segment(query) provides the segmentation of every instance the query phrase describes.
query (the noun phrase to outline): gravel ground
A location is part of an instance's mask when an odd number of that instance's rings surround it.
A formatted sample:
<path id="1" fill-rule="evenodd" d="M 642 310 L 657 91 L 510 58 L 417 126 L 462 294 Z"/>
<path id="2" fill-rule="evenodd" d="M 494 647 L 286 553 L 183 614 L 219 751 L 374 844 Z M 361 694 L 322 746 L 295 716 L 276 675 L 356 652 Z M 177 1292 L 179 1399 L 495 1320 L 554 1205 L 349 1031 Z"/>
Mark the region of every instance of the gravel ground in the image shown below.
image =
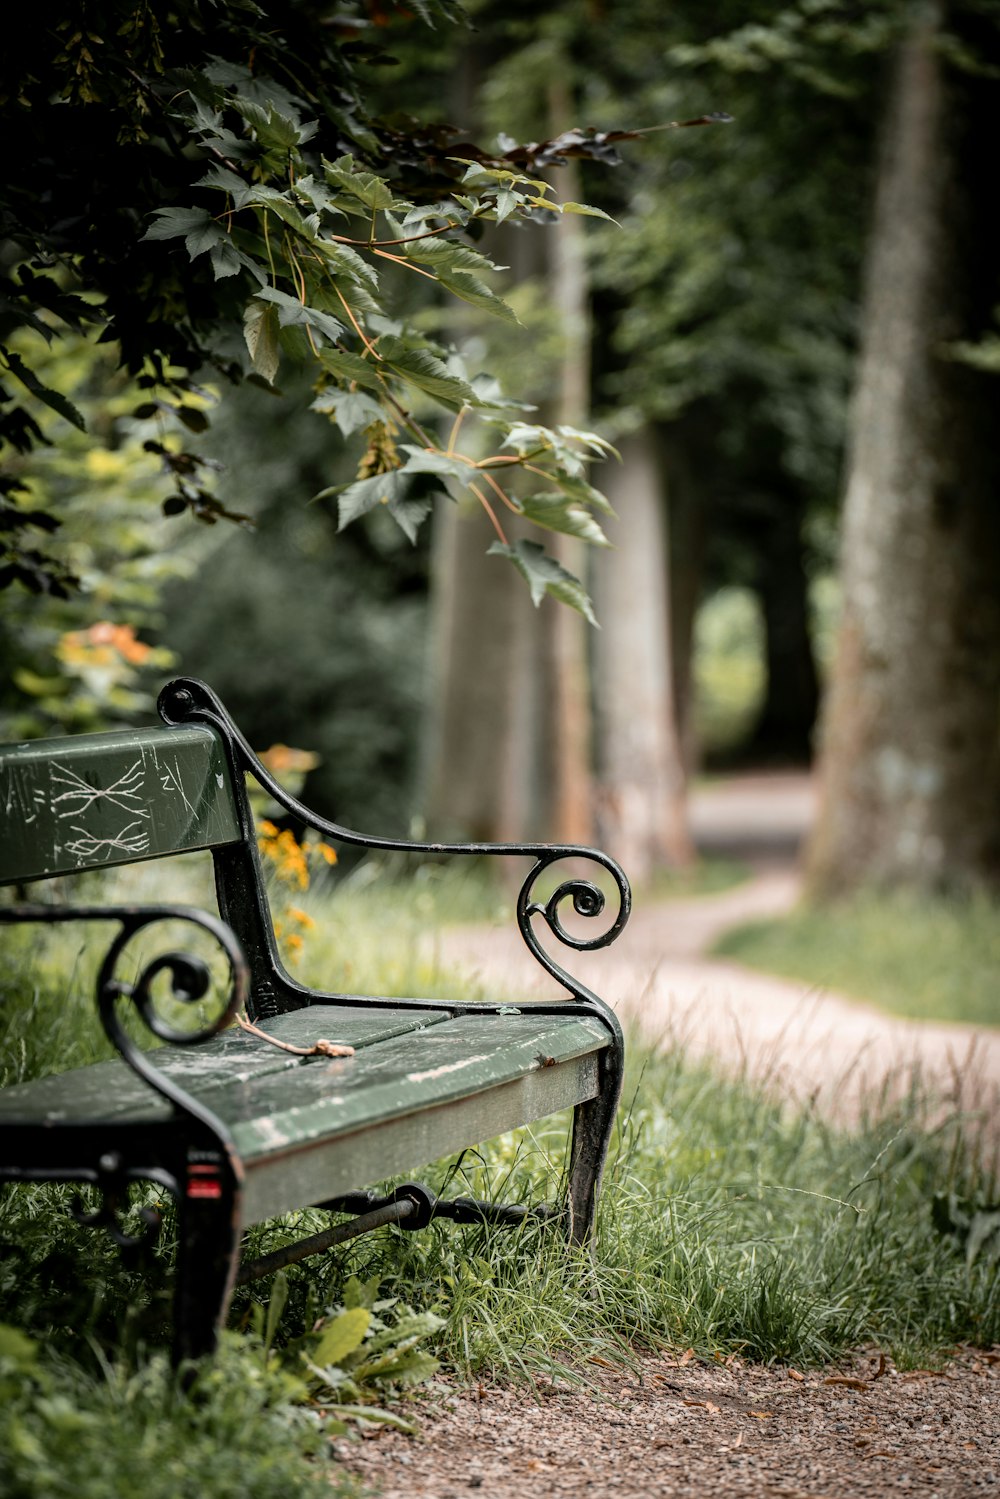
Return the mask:
<path id="1" fill-rule="evenodd" d="M 421 1423 L 418 1437 L 388 1431 L 336 1444 L 341 1463 L 385 1499 L 441 1499 L 603 1496 L 683 1496 L 716 1492 L 724 1499 L 858 1499 L 897 1494 L 946 1499 L 1000 1494 L 1000 1351 L 961 1349 L 934 1370 L 900 1371 L 876 1351 L 836 1368 L 810 1372 L 745 1364 L 736 1359 L 706 1367 L 691 1357 L 644 1356 L 627 1373 L 596 1361 L 586 1366 L 584 1385 L 541 1384 L 534 1390 L 489 1382 L 468 1387 L 441 1379 L 404 1408 Z M 917 1065 L 951 1104 L 975 1105 L 994 1126 L 1000 1121 L 1000 1032 L 902 1021 L 846 999 L 708 960 L 703 954 L 718 934 L 737 921 L 782 913 L 797 899 L 795 853 L 812 813 L 815 793 L 806 777 L 747 777 L 695 796 L 692 809 L 698 843 L 706 850 L 749 859 L 755 879 L 731 892 L 638 910 L 620 944 L 590 959 L 575 955 L 569 966 L 655 1041 L 677 1044 L 778 1087 L 783 1096 L 808 1098 L 832 1117 L 850 1120 L 860 1100 L 885 1076 Z M 527 998 L 545 990 L 545 977 L 509 934 L 465 928 L 438 939 L 437 955 L 483 979 L 489 992 Z"/>
<path id="2" fill-rule="evenodd" d="M 871 1496 L 903 1494 L 948 1499 L 1000 1494 L 1000 1352 L 962 1349 L 936 1370 L 899 1371 L 876 1352 L 843 1366 L 818 1372 L 742 1364 L 703 1366 L 689 1357 L 644 1357 L 630 1373 L 589 1364 L 589 1388 L 542 1384 L 534 1391 L 494 1384 L 461 1387 L 441 1381 L 404 1409 L 421 1423 L 418 1437 L 382 1430 L 376 1437 L 339 1441 L 336 1451 L 344 1466 L 386 1499 L 462 1499 L 483 1493 L 494 1499 L 519 1499 L 527 1493 L 542 1496 L 682 1496 L 715 1492 L 727 1499 L 806 1499 L 867 1499 Z"/>

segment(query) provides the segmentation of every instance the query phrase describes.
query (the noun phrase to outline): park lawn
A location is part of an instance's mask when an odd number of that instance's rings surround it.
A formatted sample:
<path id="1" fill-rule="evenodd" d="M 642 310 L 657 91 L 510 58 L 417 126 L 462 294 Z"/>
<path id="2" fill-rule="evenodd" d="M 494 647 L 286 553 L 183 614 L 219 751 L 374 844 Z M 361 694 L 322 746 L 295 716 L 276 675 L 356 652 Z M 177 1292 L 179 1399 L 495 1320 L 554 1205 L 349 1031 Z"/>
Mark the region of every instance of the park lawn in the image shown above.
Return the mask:
<path id="1" fill-rule="evenodd" d="M 980 1026 L 1000 1026 L 1000 900 L 979 891 L 963 898 L 865 892 L 822 908 L 804 904 L 786 918 L 746 924 L 723 935 L 713 952 L 760 970 L 801 981 L 813 988 L 834 990 L 915 1019 L 965 1022 Z"/>
<path id="2" fill-rule="evenodd" d="M 439 1317 L 426 1348 L 462 1377 L 489 1370 L 517 1378 L 552 1371 L 584 1379 L 590 1357 L 628 1362 L 635 1347 L 691 1348 L 702 1359 L 729 1355 L 809 1366 L 870 1343 L 915 1366 L 960 1342 L 1000 1342 L 1000 1282 L 997 1237 L 969 1235 L 998 1194 L 966 1118 L 940 1124 L 916 1088 L 897 1104 L 875 1099 L 857 1128 L 838 1131 L 741 1077 L 725 1079 L 676 1050 L 657 1054 L 633 1039 L 618 1132 L 610 1157 L 594 1255 L 566 1250 L 557 1234 L 529 1224 L 516 1232 L 436 1223 L 419 1235 L 388 1229 L 239 1292 L 219 1361 L 203 1371 L 195 1397 L 182 1394 L 168 1372 L 163 1347 L 169 1334 L 170 1236 L 166 1233 L 146 1274 L 120 1268 L 110 1242 L 72 1222 L 70 1187 L 16 1187 L 0 1193 L 0 1325 L 0 1388 L 0 1491 L 19 1499 L 64 1494 L 131 1499 L 142 1471 L 144 1493 L 263 1499 L 352 1491 L 333 1463 L 325 1424 L 336 1405 L 302 1402 L 299 1340 L 351 1295 L 351 1278 L 378 1285 L 386 1301 Z M 62 928 L 46 956 L 34 936 L 0 978 L 0 1055 L 9 1081 L 69 1065 L 101 1052 L 87 981 L 97 954 L 69 946 Z M 419 1173 L 436 1189 L 516 1201 L 550 1197 L 565 1165 L 568 1119 L 557 1116 Z M 412 899 L 390 901 L 377 920 L 352 896 L 348 934 L 315 903 L 302 966 L 317 959 L 326 943 L 364 955 L 367 980 L 391 993 L 444 987 L 432 947 L 414 940 Z M 257 1254 L 330 1220 L 311 1211 L 253 1229 L 247 1252 Z"/>

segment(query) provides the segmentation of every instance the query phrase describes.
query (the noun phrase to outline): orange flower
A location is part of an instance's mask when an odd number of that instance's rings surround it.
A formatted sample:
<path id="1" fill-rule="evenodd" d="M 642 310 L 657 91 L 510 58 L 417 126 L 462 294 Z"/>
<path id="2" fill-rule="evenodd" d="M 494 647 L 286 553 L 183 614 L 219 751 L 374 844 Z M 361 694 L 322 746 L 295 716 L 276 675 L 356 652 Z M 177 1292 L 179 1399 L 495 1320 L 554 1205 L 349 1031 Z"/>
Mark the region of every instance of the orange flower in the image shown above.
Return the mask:
<path id="1" fill-rule="evenodd" d="M 277 743 L 261 753 L 259 757 L 262 763 L 278 778 L 287 773 L 296 773 L 303 774 L 315 768 L 319 763 L 319 756 L 313 752 L 291 747 L 281 743 Z"/>

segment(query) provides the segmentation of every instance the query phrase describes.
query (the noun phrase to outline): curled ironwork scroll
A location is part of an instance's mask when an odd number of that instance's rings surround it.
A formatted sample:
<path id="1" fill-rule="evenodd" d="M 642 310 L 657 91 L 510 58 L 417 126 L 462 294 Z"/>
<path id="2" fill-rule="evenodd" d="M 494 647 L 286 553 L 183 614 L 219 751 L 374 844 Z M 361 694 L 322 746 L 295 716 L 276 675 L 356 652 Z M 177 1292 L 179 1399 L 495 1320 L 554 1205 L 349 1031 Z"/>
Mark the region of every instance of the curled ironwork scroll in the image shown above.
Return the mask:
<path id="1" fill-rule="evenodd" d="M 242 947 L 232 929 L 212 913 L 185 906 L 16 905 L 0 910 L 0 923 L 31 921 L 47 924 L 86 921 L 116 921 L 120 927 L 103 961 L 96 984 L 100 1020 L 107 1036 L 128 1065 L 174 1107 L 206 1124 L 215 1136 L 222 1130 L 215 1117 L 156 1067 L 148 1054 L 135 1044 L 122 1024 L 118 1006 L 131 1003 L 150 1033 L 176 1046 L 196 1046 L 221 1032 L 246 1005 L 249 989 L 249 970 Z M 222 949 L 228 961 L 231 983 L 225 1003 L 206 1025 L 190 1030 L 171 1025 L 157 1013 L 153 984 L 160 974 L 168 974 L 173 1000 L 192 1005 L 207 996 L 212 981 L 208 964 L 198 955 L 173 951 L 164 952 L 147 962 L 132 980 L 115 976 L 129 941 L 141 930 L 163 920 L 185 921 L 207 932 Z"/>
<path id="2" fill-rule="evenodd" d="M 247 771 L 279 806 L 325 837 L 347 845 L 372 850 L 446 856 L 528 856 L 536 861 L 522 885 L 517 904 L 517 923 L 523 939 L 537 961 L 575 997 L 605 1008 L 601 1002 L 550 957 L 540 942 L 532 920 L 539 916 L 558 941 L 578 951 L 593 951 L 614 942 L 626 924 L 632 907 L 629 883 L 618 863 L 603 852 L 584 846 L 531 843 L 524 844 L 475 842 L 460 844 L 416 841 L 367 835 L 318 816 L 277 782 L 254 752 L 214 692 L 206 684 L 195 678 L 180 678 L 168 684 L 159 695 L 158 711 L 166 724 L 204 723 L 218 730 L 227 748 L 235 779 Z M 531 897 L 540 876 L 555 862 L 572 859 L 587 861 L 607 871 L 615 887 L 619 907 L 609 927 L 595 938 L 581 938 L 566 930 L 559 912 L 568 899 L 579 916 L 598 917 L 606 907 L 604 892 L 590 880 L 574 878 L 564 881 L 544 903 Z"/>
<path id="3" fill-rule="evenodd" d="M 107 1036 L 130 1067 L 176 1108 L 203 1121 L 214 1134 L 220 1128 L 214 1116 L 155 1066 L 149 1055 L 134 1043 L 121 1021 L 120 1002 L 132 1005 L 151 1034 L 175 1046 L 195 1046 L 220 1033 L 245 1006 L 249 989 L 249 971 L 243 951 L 230 927 L 209 913 L 189 907 L 153 906 L 129 909 L 105 908 L 102 914 L 118 918 L 122 927 L 107 952 L 97 980 L 98 1011 Z M 156 922 L 175 919 L 189 922 L 209 933 L 224 951 L 230 967 L 231 984 L 225 1005 L 203 1026 L 191 1030 L 172 1025 L 157 1012 L 154 982 L 162 973 L 169 976 L 172 999 L 183 1004 L 194 1004 L 206 997 L 212 981 L 208 964 L 197 955 L 173 951 L 162 953 L 145 964 L 131 982 L 115 976 L 126 946 L 137 933 Z"/>
<path id="4" fill-rule="evenodd" d="M 538 962 L 555 978 L 576 996 L 600 1002 L 554 960 L 539 941 L 532 919 L 539 916 L 559 942 L 577 951 L 595 951 L 607 946 L 617 938 L 627 922 L 631 907 L 631 891 L 623 871 L 609 856 L 592 849 L 554 847 L 539 856 L 520 889 L 516 908 L 518 926 L 524 941 Z M 577 916 L 597 919 L 606 909 L 606 897 L 600 887 L 588 879 L 573 878 L 563 881 L 544 902 L 532 899 L 532 892 L 543 873 L 553 865 L 567 858 L 585 859 L 597 864 L 613 878 L 616 888 L 618 908 L 609 926 L 594 937 L 578 936 L 566 929 L 561 918 L 561 909 L 569 900 Z"/>

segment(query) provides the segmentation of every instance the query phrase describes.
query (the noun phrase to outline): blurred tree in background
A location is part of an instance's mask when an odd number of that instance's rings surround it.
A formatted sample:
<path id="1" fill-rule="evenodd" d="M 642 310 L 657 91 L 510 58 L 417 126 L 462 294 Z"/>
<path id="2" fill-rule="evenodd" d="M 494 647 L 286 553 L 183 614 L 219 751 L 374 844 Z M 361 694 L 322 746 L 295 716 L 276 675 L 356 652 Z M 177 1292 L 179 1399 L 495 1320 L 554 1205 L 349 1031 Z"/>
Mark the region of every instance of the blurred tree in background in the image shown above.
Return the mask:
<path id="1" fill-rule="evenodd" d="M 31 498 L 16 491 L 31 454 L 9 468 L 18 538 L 64 517 L 63 579 L 85 577 L 83 601 L 11 606 L 6 630 L 19 686 L 50 719 L 78 725 L 80 650 L 118 651 L 117 708 L 135 707 L 146 637 L 218 686 L 260 746 L 301 724 L 300 738 L 324 757 L 307 794 L 335 816 L 403 829 L 420 810 L 438 833 L 601 838 L 638 877 L 690 857 L 683 787 L 704 753 L 692 663 L 697 611 L 736 597 L 755 612 L 762 689 L 726 752 L 746 760 L 804 764 L 813 755 L 824 664 L 817 646 L 817 601 L 829 616 L 839 555 L 845 612 L 821 742 L 826 797 L 811 864 L 818 892 L 868 881 L 954 883 L 995 869 L 1000 813 L 997 765 L 1000 678 L 994 449 L 986 425 L 995 402 L 997 258 L 985 159 L 998 62 L 999 0 L 763 3 L 671 6 L 470 3 L 471 25 L 386 31 L 379 7 L 329 14 L 304 2 L 219 16 L 192 1 L 178 66 L 201 67 L 210 42 L 227 61 L 185 96 L 178 140 L 117 199 L 110 188 L 137 146 L 81 137 L 59 168 L 75 175 L 65 203 L 98 230 L 91 249 L 116 282 L 87 301 L 39 264 L 8 298 L 49 298 L 44 328 L 104 319 L 142 392 L 93 374 L 111 417 L 95 418 L 80 380 L 36 359 L 40 330 L 21 324 L 7 368 L 59 444 Z M 256 530 L 171 537 L 139 497 L 156 487 L 148 461 L 159 460 L 185 512 L 251 514 Z M 76 404 L 128 470 L 113 490 L 70 444 Z M 558 438 L 558 427 L 594 428 L 623 454 L 592 474 L 619 512 L 613 518 L 581 466 L 600 444 Z M 4 201 L 31 223 L 60 196 L 25 170 Z M 302 179 L 318 158 L 302 99 L 319 120 L 326 162 L 351 154 L 311 204 Z M 664 129 L 722 111 L 736 118 L 727 130 Z M 310 207 L 323 225 L 325 268 L 313 276 Z M 484 554 L 490 511 L 513 569 Z M 248 373 L 273 393 L 245 385 L 214 409 L 226 378 Z M 603 628 L 594 632 L 556 600 L 588 610 L 592 590 Z M 617 227 L 559 208 L 584 200 L 618 221 Z M 317 35 L 324 60 L 311 83 L 302 60 Z M 410 205 L 384 215 L 379 181 Z M 844 544 L 838 507 L 850 431 Z M 131 628 L 130 636 L 85 637 L 104 624 Z M 87 505 L 109 523 L 86 539 Z M 110 561 L 126 516 L 133 539 Z M 534 410 L 504 407 L 503 387 Z M 358 214 L 381 215 L 378 240 Z M 487 286 L 490 263 L 511 269 Z"/>
<path id="2" fill-rule="evenodd" d="M 274 386 L 284 360 L 311 365 L 320 409 L 348 436 L 362 426 L 371 433 L 368 461 L 352 483 L 339 485 L 341 526 L 382 504 L 412 538 L 448 478 L 474 493 L 499 539 L 494 549 L 524 576 L 536 601 L 548 592 L 590 615 L 583 588 L 535 541 L 509 544 L 495 509 L 516 509 L 497 478 L 528 464 L 544 483 L 549 517 L 607 505 L 583 479 L 586 463 L 607 449 L 594 435 L 524 424 L 488 376 L 468 372 L 398 307 L 394 293 L 403 272 L 506 320 L 514 316 L 485 280 L 496 268 L 473 244 L 482 224 L 519 216 L 598 213 L 582 204 L 552 202 L 534 172 L 547 161 L 598 149 L 585 134 L 486 154 L 455 131 L 383 124 L 365 110 L 357 67 L 387 60 L 372 39 L 392 11 L 330 13 L 310 3 L 236 4 L 222 11 L 207 0 L 93 0 L 57 17 L 32 12 L 3 52 L 0 105 L 22 138 L 0 190 L 0 236 L 3 242 L 0 366 L 9 380 L 0 397 L 0 445 L 24 456 L 45 440 L 35 412 L 46 406 L 80 428 L 85 423 L 63 390 L 45 383 L 21 347 L 96 323 L 126 369 L 151 396 L 134 414 L 145 418 L 166 407 L 192 433 L 207 429 L 202 383 L 208 375 Z M 75 582 L 55 539 L 48 550 L 24 538 L 58 529 L 59 517 L 27 503 L 32 486 L 16 464 L 0 473 L 3 548 L 0 583 L 64 596 Z M 174 484 L 165 513 L 234 519 L 209 483 L 197 452 L 150 440 Z M 476 418 L 491 440 L 486 455 L 475 460 L 456 446 L 458 422 L 446 444 L 420 424 L 426 410 Z M 454 19 L 452 0 L 420 0 L 428 24 Z"/>
<path id="3" fill-rule="evenodd" d="M 843 613 L 826 717 L 822 809 L 809 863 L 816 891 L 829 895 L 871 882 L 932 887 L 961 885 L 1000 874 L 1000 456 L 996 439 L 997 375 L 967 356 L 990 335 L 1000 300 L 1000 226 L 987 185 L 996 173 L 990 144 L 1000 76 L 1000 6 L 955 4 L 907 8 L 907 28 L 895 48 L 880 158 L 868 264 L 863 340 L 847 477 L 842 553 Z"/>

